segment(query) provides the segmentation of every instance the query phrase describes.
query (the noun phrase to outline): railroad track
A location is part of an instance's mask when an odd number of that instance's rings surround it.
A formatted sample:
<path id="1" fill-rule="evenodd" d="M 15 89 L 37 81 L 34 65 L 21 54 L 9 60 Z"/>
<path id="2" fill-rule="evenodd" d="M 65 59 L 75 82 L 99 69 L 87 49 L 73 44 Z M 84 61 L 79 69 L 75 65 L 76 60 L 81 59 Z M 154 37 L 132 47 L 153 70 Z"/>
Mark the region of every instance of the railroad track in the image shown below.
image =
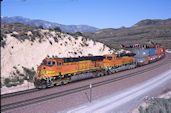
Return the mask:
<path id="1" fill-rule="evenodd" d="M 5 94 L 1 95 L 1 98 L 4 98 L 2 99 L 7 98 L 14 96 L 18 95 L 16 96 L 21 95 L 28 93 L 32 93 L 38 91 L 39 91 L 39 89 L 33 88 L 34 89 L 30 89 L 16 92 Z"/>
<path id="2" fill-rule="evenodd" d="M 71 94 L 85 90 L 89 89 L 89 85 L 87 85 L 73 89 L 68 90 L 56 93 L 48 95 L 35 98 L 22 101 L 14 103 L 1 106 L 1 110 L 2 112 L 12 109 L 28 105 L 40 102 L 46 101 L 50 99 L 52 99 L 63 96 L 70 94 Z M 126 74 L 122 76 L 108 80 L 107 80 L 100 82 L 92 84 L 92 87 L 96 87 L 107 84 L 117 81 L 131 77 L 136 76 L 137 76 L 142 73 L 150 71 L 160 67 L 171 62 L 171 59 L 168 60 L 162 63 L 146 69 L 136 72 L 134 72 L 128 75 L 129 74 Z"/>

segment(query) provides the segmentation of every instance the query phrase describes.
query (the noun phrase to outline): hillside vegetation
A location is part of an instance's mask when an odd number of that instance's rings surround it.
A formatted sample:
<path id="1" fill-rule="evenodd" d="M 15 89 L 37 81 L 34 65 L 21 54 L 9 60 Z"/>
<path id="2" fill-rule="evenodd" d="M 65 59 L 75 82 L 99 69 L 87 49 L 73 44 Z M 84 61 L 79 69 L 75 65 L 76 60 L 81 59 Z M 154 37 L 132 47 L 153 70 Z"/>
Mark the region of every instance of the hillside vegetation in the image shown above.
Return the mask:
<path id="1" fill-rule="evenodd" d="M 85 36 L 101 42 L 105 43 L 105 44 L 114 48 L 119 48 L 121 47 L 120 44 L 148 44 L 152 42 L 162 45 L 166 46 L 167 48 L 171 48 L 171 19 L 164 20 L 160 20 L 158 19 L 154 20 L 146 19 L 148 20 L 143 20 L 139 22 L 133 26 L 128 28 L 123 27 L 118 29 L 109 28 L 107 29 L 102 29 L 95 32 L 92 32 L 84 33 Z"/>

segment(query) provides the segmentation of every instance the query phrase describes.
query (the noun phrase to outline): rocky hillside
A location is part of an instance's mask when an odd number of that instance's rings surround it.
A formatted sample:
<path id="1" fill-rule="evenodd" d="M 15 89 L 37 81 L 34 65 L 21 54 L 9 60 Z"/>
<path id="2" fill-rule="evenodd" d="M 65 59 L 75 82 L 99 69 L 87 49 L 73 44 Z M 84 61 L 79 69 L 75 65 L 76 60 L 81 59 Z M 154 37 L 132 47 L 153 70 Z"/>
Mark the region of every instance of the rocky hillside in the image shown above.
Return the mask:
<path id="1" fill-rule="evenodd" d="M 156 19 L 152 20 L 148 19 L 147 20 L 143 20 L 137 23 L 133 26 L 128 28 L 123 27 L 118 29 L 110 28 L 106 29 L 102 29 L 95 32 L 84 33 L 85 37 L 89 37 L 98 41 L 103 42 L 108 45 L 115 48 L 120 48 L 120 44 L 124 44 L 122 43 L 129 44 L 134 44 L 138 43 L 143 44 L 148 44 L 152 42 L 160 44 L 166 46 L 167 48 L 171 48 L 171 17 L 170 19 L 164 20 Z"/>
<path id="2" fill-rule="evenodd" d="M 34 27 L 17 23 L 13 24 L 14 23 L 4 23 L 0 26 L 2 27 L 1 44 L 1 80 L 3 84 L 5 80 L 6 84 L 13 80 L 14 81 L 18 82 L 18 81 L 22 83 L 23 79 L 27 79 L 25 75 L 34 75 L 37 67 L 45 57 L 50 56 L 50 57 L 54 56 L 61 57 L 76 57 L 80 56 L 97 55 L 102 55 L 112 53 L 115 51 L 110 49 L 110 48 L 103 44 L 84 37 L 73 34 L 71 35 L 66 33 L 58 32 L 53 29 L 49 30 L 43 29 L 37 28 L 39 27 Z M 6 78 L 10 78 L 8 77 L 13 78 L 15 79 L 5 79 Z"/>
<path id="3" fill-rule="evenodd" d="M 85 25 L 64 25 L 52 22 L 50 22 L 42 20 L 34 20 L 26 18 L 24 18 L 19 16 L 15 16 L 17 17 L 3 17 L 1 21 L 2 21 L 2 23 L 6 22 L 7 23 L 23 23 L 25 25 L 37 26 L 38 28 L 38 26 L 42 26 L 42 27 L 47 29 L 50 28 L 60 27 L 60 29 L 64 32 L 94 32 L 99 29 L 91 26 Z"/>

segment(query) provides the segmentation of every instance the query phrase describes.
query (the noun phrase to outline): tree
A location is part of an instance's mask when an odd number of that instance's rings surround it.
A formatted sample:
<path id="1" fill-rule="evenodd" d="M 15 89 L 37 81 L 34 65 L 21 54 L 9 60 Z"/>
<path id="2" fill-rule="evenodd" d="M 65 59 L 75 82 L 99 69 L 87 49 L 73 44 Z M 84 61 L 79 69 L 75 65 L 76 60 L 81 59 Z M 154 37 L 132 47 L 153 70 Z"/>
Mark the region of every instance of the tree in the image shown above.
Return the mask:
<path id="1" fill-rule="evenodd" d="M 42 25 L 39 26 L 40 29 L 44 29 Z"/>
<path id="2" fill-rule="evenodd" d="M 76 32 L 75 35 L 78 36 L 83 36 L 81 32 Z"/>
<path id="3" fill-rule="evenodd" d="M 55 27 L 54 30 L 58 32 L 62 32 L 61 31 L 60 27 Z"/>

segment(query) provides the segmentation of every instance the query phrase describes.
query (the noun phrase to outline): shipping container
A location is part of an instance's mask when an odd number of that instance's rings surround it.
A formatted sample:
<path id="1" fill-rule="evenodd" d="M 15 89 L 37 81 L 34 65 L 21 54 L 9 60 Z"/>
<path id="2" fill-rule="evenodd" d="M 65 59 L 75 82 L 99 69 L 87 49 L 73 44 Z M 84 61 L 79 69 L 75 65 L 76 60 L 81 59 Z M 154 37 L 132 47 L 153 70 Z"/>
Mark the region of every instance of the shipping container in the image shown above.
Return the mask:
<path id="1" fill-rule="evenodd" d="M 155 49 L 155 54 L 158 55 L 160 54 L 160 49 L 158 48 Z"/>
<path id="2" fill-rule="evenodd" d="M 136 56 L 135 61 L 139 67 L 140 66 L 147 64 L 144 58 L 140 58 L 139 56 L 139 58 L 137 57 Z"/>
<path id="3" fill-rule="evenodd" d="M 147 48 L 145 49 L 149 51 L 149 56 L 151 56 L 155 55 L 155 48 Z"/>
<path id="4" fill-rule="evenodd" d="M 159 58 L 159 55 L 154 55 L 156 56 L 156 60 L 160 59 Z"/>
<path id="5" fill-rule="evenodd" d="M 144 64 L 148 64 L 150 60 L 150 56 L 146 57 L 144 59 Z"/>
<path id="6" fill-rule="evenodd" d="M 135 49 L 137 50 L 133 50 L 133 53 L 137 54 L 133 57 L 139 58 L 143 58 L 149 56 L 149 50 L 145 49 Z"/>
<path id="7" fill-rule="evenodd" d="M 135 62 L 144 62 L 144 58 L 136 57 L 134 58 Z"/>

